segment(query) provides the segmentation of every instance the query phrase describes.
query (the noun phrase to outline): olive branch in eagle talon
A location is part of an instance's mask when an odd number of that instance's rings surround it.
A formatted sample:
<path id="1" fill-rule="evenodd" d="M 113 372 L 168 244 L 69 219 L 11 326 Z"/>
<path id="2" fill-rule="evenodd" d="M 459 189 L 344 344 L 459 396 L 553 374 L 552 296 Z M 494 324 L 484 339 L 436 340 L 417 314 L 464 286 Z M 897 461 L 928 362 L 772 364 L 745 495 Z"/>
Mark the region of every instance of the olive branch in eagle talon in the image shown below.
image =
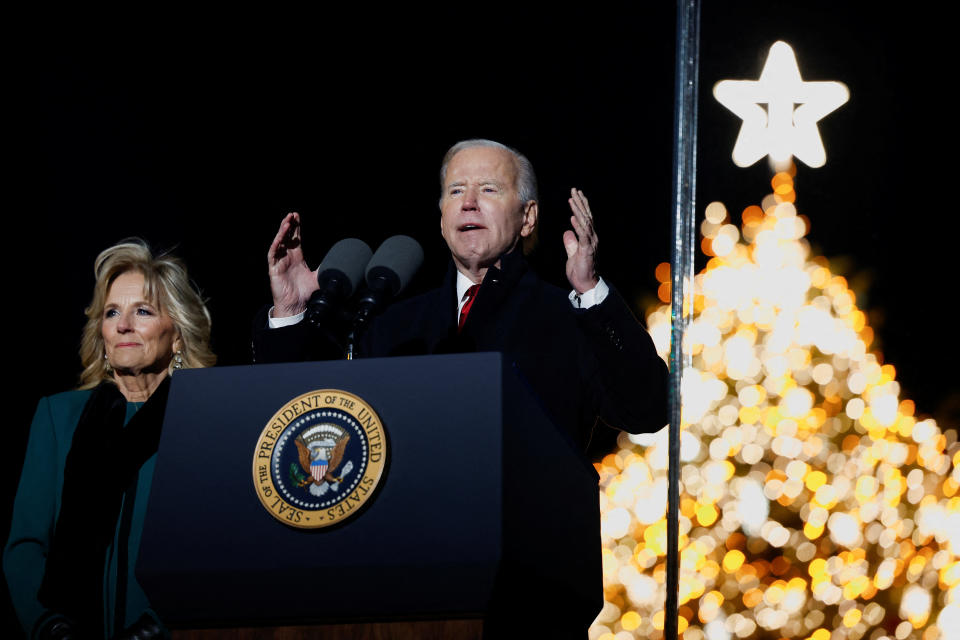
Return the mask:
<path id="1" fill-rule="evenodd" d="M 289 479 L 300 489 L 311 481 L 311 477 L 302 473 L 297 463 L 291 463 L 289 469 Z"/>

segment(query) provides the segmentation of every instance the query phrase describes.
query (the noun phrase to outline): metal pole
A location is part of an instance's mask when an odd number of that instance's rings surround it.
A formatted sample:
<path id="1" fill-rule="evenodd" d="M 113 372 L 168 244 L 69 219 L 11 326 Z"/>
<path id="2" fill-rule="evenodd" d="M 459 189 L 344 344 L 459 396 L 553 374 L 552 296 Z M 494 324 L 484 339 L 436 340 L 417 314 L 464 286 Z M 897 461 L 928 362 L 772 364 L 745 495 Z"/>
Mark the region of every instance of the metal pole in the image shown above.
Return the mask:
<path id="1" fill-rule="evenodd" d="M 670 368 L 670 414 L 668 458 L 667 568 L 666 597 L 664 613 L 664 640 L 676 640 L 678 631 L 679 537 L 679 470 L 681 411 L 681 385 L 683 369 L 689 365 L 689 357 L 683 357 L 682 339 L 693 313 L 693 294 L 695 226 L 696 149 L 700 14 L 700 0 L 678 0 L 675 80 L 674 147 L 674 186 L 675 205 L 673 225 L 673 244 L 671 253 L 672 317 Z"/>

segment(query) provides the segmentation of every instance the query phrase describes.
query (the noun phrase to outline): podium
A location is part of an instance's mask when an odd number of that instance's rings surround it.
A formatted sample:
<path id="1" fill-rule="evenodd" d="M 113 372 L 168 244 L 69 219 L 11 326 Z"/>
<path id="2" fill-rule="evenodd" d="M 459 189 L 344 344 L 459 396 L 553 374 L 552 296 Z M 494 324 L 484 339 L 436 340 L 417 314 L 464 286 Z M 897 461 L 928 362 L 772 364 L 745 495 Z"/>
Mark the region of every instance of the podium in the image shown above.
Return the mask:
<path id="1" fill-rule="evenodd" d="M 525 611 L 532 616 L 571 615 L 589 624 L 602 605 L 597 478 L 593 468 L 549 419 L 517 370 L 497 352 L 451 355 L 263 365 L 180 371 L 173 377 L 137 565 L 137 577 L 160 617 L 172 628 L 226 628 L 422 620 L 481 619 L 497 612 Z M 381 418 L 388 447 L 387 462 L 376 491 L 357 514 L 331 527 L 299 529 L 275 519 L 258 498 L 252 465 L 261 433 L 278 409 L 296 397 L 318 389 L 340 389 L 365 400 Z"/>

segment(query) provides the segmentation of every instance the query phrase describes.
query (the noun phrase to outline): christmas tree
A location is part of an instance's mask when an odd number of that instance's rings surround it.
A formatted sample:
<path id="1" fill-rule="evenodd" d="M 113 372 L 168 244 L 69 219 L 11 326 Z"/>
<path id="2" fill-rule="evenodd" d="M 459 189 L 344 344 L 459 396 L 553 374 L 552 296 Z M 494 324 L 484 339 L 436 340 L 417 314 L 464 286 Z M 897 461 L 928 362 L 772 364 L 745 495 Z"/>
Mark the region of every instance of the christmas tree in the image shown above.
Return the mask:
<path id="1" fill-rule="evenodd" d="M 770 638 L 931 640 L 956 636 L 960 627 L 960 449 L 953 431 L 942 432 L 933 419 L 916 419 L 913 401 L 901 398 L 895 368 L 871 348 L 874 335 L 845 278 L 832 272 L 826 258 L 810 255 L 808 219 L 797 212 L 794 166 L 772 177 L 773 193 L 743 210 L 739 228 L 719 201 L 706 206 L 700 248 L 710 259 L 694 281 L 694 314 L 683 344 L 693 363 L 683 374 L 683 412 L 681 440 L 679 629 L 684 640 Z M 649 436 L 620 435 L 618 449 L 599 462 L 605 606 L 589 632 L 592 639 L 662 637 L 666 571 L 667 429 Z M 662 358 L 670 349 L 670 307 L 664 304 L 648 311 L 647 323 Z M 661 301 L 669 301 L 669 264 L 657 268 Z"/>

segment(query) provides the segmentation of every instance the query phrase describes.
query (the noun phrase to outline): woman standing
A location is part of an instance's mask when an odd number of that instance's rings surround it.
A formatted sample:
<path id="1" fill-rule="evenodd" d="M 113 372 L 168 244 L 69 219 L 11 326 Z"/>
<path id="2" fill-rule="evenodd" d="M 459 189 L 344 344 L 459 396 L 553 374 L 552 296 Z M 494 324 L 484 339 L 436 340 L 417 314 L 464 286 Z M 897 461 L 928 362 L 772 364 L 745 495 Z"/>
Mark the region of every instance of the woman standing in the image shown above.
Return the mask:
<path id="1" fill-rule="evenodd" d="M 157 637 L 164 632 L 135 579 L 134 570 L 171 375 L 176 369 L 211 366 L 216 360 L 210 348 L 210 317 L 201 297 L 192 287 L 183 262 L 169 255 L 154 256 L 143 241 L 134 238 L 106 249 L 95 259 L 96 282 L 79 351 L 83 367 L 79 389 L 42 398 L 35 414 L 14 507 L 10 536 L 4 551 L 4 570 L 18 617 L 29 636 L 43 638 Z"/>

